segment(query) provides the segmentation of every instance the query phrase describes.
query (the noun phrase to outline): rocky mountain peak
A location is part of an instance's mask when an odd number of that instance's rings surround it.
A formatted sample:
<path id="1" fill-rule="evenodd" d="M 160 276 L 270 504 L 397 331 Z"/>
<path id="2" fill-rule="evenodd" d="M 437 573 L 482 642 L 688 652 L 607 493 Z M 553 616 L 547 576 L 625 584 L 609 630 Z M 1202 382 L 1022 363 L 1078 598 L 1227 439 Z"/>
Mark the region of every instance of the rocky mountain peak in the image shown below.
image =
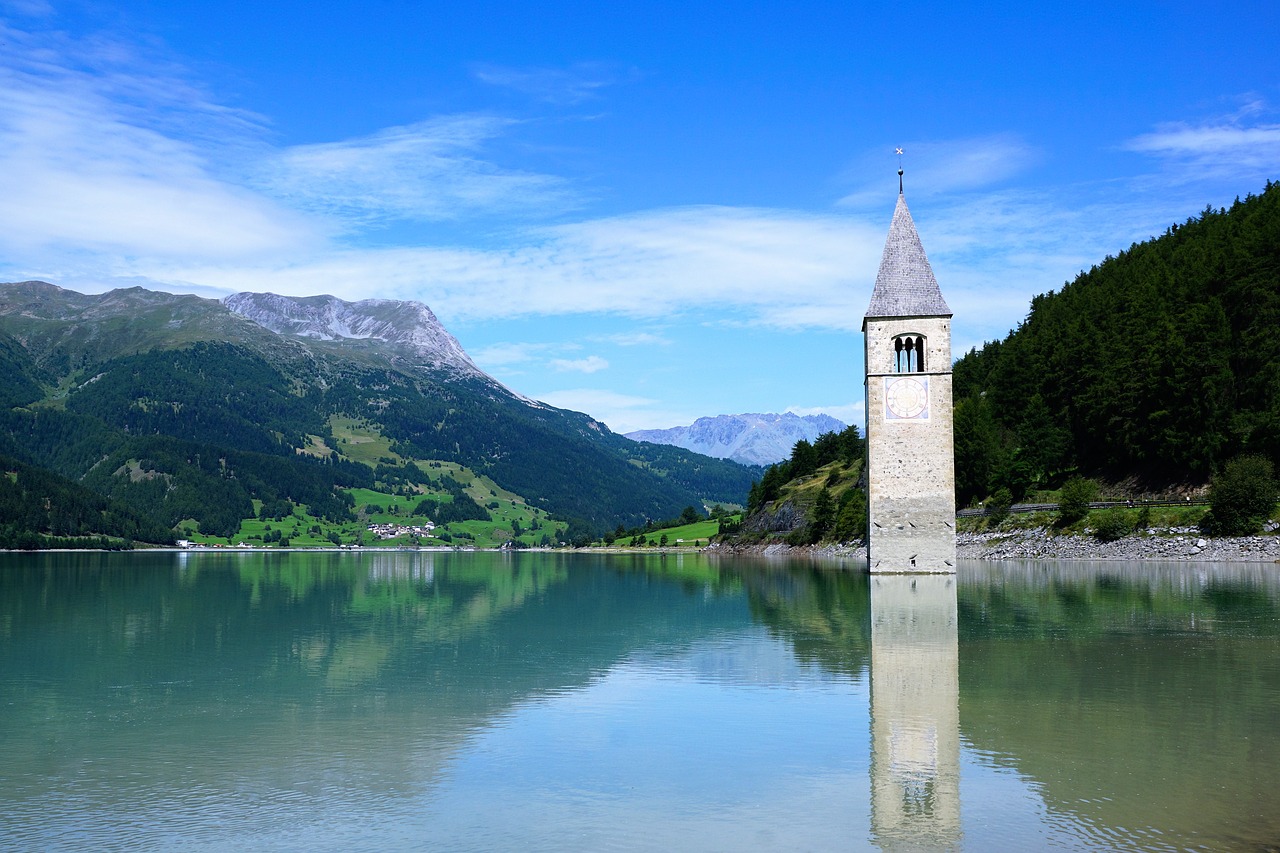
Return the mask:
<path id="1" fill-rule="evenodd" d="M 665 429 L 635 431 L 624 434 L 633 440 L 677 446 L 710 456 L 730 459 L 747 465 L 768 465 L 788 458 L 796 441 L 803 439 L 810 441 L 827 432 L 841 432 L 847 425 L 825 414 L 800 416 L 790 412 L 781 414 L 767 413 L 749 413 L 698 418 L 693 424 Z"/>
<path id="2" fill-rule="evenodd" d="M 223 301 L 228 309 L 278 334 L 328 341 L 351 340 L 374 340 L 384 342 L 404 351 L 406 355 L 424 364 L 458 373 L 483 376 L 455 338 L 445 329 L 428 306 L 420 302 L 379 299 L 371 299 L 349 302 L 333 296 L 292 297 L 268 293 L 243 292 L 226 297 Z"/>

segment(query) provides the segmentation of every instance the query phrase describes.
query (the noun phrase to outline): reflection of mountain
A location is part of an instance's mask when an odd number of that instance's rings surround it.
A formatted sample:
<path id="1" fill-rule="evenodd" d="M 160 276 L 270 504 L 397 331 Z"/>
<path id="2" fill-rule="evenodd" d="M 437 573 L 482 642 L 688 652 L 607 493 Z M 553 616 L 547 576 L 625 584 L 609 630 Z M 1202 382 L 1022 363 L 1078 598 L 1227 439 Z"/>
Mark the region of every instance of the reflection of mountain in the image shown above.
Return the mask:
<path id="1" fill-rule="evenodd" d="M 1280 578 L 1267 567 L 1114 566 L 1077 568 L 1024 564 L 1017 567 L 962 570 L 960 577 L 960 717 L 966 741 L 1035 780 L 1049 809 L 1071 817 L 1096 833 L 1094 841 L 1106 848 L 1116 829 L 1170 839 L 1194 839 L 1204 849 L 1269 849 L 1280 836 L 1280 812 L 1275 807 L 1280 770 Z"/>
<path id="2" fill-rule="evenodd" d="M 1009 766 L 1048 810 L 1044 833 L 1076 845 L 1111 849 L 1145 831 L 1173 846 L 1263 850 L 1280 832 L 1270 806 L 1280 782 L 1280 579 L 1263 566 L 1210 573 L 1198 568 L 1072 571 L 1041 566 L 961 568 L 958 611 L 915 609 L 915 622 L 871 619 L 895 598 L 865 576 L 810 564 L 686 557 L 422 552 L 385 554 L 279 553 L 0 555 L 0 737 L 7 761 L 0 763 L 0 846 L 25 847 L 4 834 L 9 826 L 40 826 L 41 807 L 66 815 L 109 814 L 102 827 L 202 813 L 211 797 L 264 822 L 279 814 L 285 825 L 322 825 L 314 810 L 336 801 L 358 815 L 372 803 L 417 805 L 441 789 L 475 744 L 522 716 L 536 739 L 538 720 L 606 684 L 617 699 L 656 682 L 632 679 L 636 662 L 710 685 L 776 687 L 818 666 L 870 686 L 874 836 L 888 847 L 909 807 L 930 820 L 936 847 L 951 837 L 957 713 L 968 762 Z M 868 726 L 844 724 L 864 712 L 841 697 L 836 719 L 815 714 L 850 753 L 858 750 Z M 87 831 L 74 845 L 84 849 L 120 843 Z M 960 630 L 949 646 L 931 633 L 948 620 Z M 842 797 L 866 796 L 847 788 L 847 764 L 836 769 Z M 965 825 L 965 842 L 978 844 L 983 827 Z M 755 624 L 795 649 L 796 663 Z M 678 729 L 684 719 L 673 710 L 662 723 Z M 559 722 L 573 739 L 576 716 Z M 771 739 L 766 713 L 759 739 Z"/>
<path id="3" fill-rule="evenodd" d="M 523 700 L 582 687 L 640 648 L 660 652 L 750 621 L 739 596 L 718 595 L 707 585 L 654 584 L 644 571 L 598 571 L 599 559 L 591 556 L 425 553 L 387 555 L 320 553 L 69 555 L 0 557 L 0 620 L 6 643 L 0 655 L 0 687 L 23 684 L 22 702 L 7 702 L 0 729 L 7 753 L 0 789 L 18 784 L 15 768 L 43 768 L 49 778 L 87 772 L 86 793 L 97 770 L 80 766 L 81 755 L 106 755 L 101 772 L 127 761 L 135 784 L 188 789 L 193 783 L 235 788 L 237 778 L 319 778 L 335 771 L 383 792 L 419 782 L 471 731 Z M 610 560 L 609 567 L 643 569 L 661 557 Z M 377 721 L 372 733 L 351 724 L 371 718 Z M 100 778 L 102 797 L 116 789 L 110 778 Z M 204 752 L 210 742 L 223 744 L 215 756 Z"/>

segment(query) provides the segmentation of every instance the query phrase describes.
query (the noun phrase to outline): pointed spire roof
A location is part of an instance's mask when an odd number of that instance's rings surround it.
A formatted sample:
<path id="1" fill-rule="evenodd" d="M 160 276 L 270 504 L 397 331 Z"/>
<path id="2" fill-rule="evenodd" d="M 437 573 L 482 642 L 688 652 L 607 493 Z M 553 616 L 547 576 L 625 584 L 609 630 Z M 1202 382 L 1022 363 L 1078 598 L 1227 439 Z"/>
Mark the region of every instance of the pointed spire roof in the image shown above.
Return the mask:
<path id="1" fill-rule="evenodd" d="M 929 263 L 901 190 L 898 198 L 866 318 L 920 316 L 952 316 L 951 312 L 942 295 Z"/>

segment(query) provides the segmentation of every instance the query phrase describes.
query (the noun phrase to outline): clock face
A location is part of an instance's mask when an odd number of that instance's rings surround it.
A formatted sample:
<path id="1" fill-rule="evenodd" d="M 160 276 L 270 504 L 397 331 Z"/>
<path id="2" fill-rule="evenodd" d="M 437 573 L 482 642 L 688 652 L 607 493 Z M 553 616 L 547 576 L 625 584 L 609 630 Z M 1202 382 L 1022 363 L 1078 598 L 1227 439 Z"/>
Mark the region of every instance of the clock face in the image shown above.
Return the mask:
<path id="1" fill-rule="evenodd" d="M 887 420 L 928 420 L 929 410 L 928 377 L 913 378 L 907 377 L 885 377 L 885 416 Z"/>

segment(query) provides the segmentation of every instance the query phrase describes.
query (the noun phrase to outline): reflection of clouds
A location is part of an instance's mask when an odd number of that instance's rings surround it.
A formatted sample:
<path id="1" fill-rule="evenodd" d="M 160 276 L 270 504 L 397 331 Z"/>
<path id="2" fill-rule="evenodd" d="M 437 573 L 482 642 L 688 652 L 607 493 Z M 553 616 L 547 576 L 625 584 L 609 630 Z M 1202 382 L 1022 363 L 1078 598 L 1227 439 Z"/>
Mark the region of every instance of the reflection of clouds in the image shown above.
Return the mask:
<path id="1" fill-rule="evenodd" d="M 698 643 L 694 648 L 675 650 L 669 654 L 645 654 L 634 656 L 628 661 L 647 677 L 674 678 L 728 686 L 791 687 L 822 678 L 844 680 L 837 674 L 827 674 L 821 669 L 798 660 L 789 645 L 772 637 L 732 633 Z"/>
<path id="2" fill-rule="evenodd" d="M 950 849 L 960 842 L 957 601 L 955 577 L 940 575 L 895 575 L 871 577 L 872 646 L 871 650 L 872 822 L 874 837 L 884 849 Z"/>

